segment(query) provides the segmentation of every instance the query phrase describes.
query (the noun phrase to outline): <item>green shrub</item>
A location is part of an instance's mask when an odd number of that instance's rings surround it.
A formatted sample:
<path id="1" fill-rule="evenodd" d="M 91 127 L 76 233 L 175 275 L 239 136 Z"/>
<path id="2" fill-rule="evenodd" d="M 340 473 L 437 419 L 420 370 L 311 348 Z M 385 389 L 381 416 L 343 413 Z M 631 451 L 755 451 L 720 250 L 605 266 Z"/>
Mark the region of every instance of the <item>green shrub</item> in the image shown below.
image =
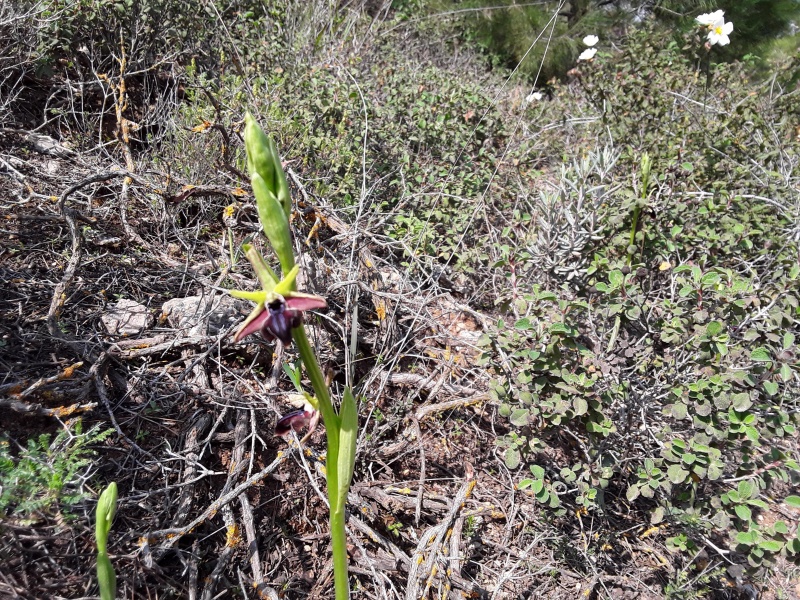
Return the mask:
<path id="1" fill-rule="evenodd" d="M 30 439 L 17 452 L 7 438 L 0 438 L 0 517 L 11 516 L 25 520 L 33 520 L 56 513 L 68 516 L 70 507 L 91 495 L 83 488 L 96 452 L 90 447 L 106 439 L 112 431 L 95 428 L 83 434 L 81 421 L 76 421 L 73 430 L 63 429 L 54 436 L 43 434 L 34 439 Z"/>
<path id="2" fill-rule="evenodd" d="M 800 555 L 800 540 L 783 520 L 763 526 L 757 517 L 782 500 L 796 506 L 800 499 L 787 491 L 800 482 L 797 423 L 800 418 L 800 367 L 797 342 L 800 319 L 799 217 L 791 186 L 800 174 L 791 121 L 783 113 L 790 96 L 778 94 L 766 100 L 736 65 L 715 66 L 708 93 L 677 45 L 658 50 L 649 39 L 634 36 L 621 56 L 600 56 L 595 64 L 582 67 L 581 86 L 600 113 L 606 135 L 623 142 L 618 161 L 603 161 L 600 151 L 563 168 L 546 207 L 524 245 L 509 249 L 518 271 L 540 279 L 544 267 L 551 285 L 518 289 L 515 301 L 498 300 L 510 315 L 482 340 L 485 351 L 481 362 L 496 373 L 492 391 L 509 423 L 509 433 L 499 440 L 509 468 L 524 468 L 518 484 L 564 520 L 587 511 L 609 522 L 638 514 L 654 525 L 668 525 L 667 547 L 686 555 L 687 565 L 698 552 L 720 547 L 755 569 L 771 566 L 779 554 L 795 561 Z M 631 219 L 641 191 L 640 155 L 645 150 L 654 156 L 652 179 L 631 247 Z"/>

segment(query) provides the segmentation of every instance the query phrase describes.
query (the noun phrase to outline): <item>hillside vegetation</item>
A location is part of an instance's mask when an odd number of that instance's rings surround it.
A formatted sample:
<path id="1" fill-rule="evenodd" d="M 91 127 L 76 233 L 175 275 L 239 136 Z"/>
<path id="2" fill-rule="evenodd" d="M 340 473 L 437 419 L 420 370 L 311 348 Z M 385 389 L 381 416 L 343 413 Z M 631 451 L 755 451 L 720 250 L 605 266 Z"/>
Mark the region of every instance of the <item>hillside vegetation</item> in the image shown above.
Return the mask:
<path id="1" fill-rule="evenodd" d="M 302 289 L 327 298 L 328 309 L 305 320 L 335 398 L 351 385 L 358 402 L 359 434 L 347 524 L 352 598 L 656 598 L 783 599 L 800 598 L 800 444 L 800 64 L 791 25 L 800 11 L 793 2 L 776 2 L 760 13 L 751 1 L 730 6 L 730 45 L 711 45 L 697 15 L 726 7 L 694 2 L 535 4 L 386 1 L 51 0 L 0 3 L 0 482 L 0 598 L 97 598 L 95 512 L 101 490 L 116 481 L 119 500 L 107 544 L 120 598 L 332 598 L 333 580 L 325 489 L 323 425 L 306 440 L 273 435 L 276 421 L 305 389 L 295 348 L 251 337 L 234 344 L 233 334 L 252 307 L 226 292 L 259 287 L 242 246 L 252 243 L 276 269 L 278 262 L 261 232 L 243 145 L 244 114 L 249 111 L 277 144 L 292 193 L 291 224 Z M 585 35 L 600 37 L 588 57 Z"/>

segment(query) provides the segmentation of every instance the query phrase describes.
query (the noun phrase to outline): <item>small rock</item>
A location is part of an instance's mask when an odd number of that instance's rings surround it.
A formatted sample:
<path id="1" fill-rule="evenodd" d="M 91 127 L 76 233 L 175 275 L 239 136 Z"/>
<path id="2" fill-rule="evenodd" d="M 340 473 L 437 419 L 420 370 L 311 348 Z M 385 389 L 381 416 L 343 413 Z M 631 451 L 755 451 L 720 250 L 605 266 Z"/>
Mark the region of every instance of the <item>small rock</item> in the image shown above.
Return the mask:
<path id="1" fill-rule="evenodd" d="M 189 335 L 215 335 L 227 329 L 241 319 L 241 313 L 234 299 L 226 295 L 222 295 L 217 297 L 211 298 L 200 296 L 191 296 L 183 298 L 173 298 L 164 303 L 162 310 L 162 318 L 166 319 L 169 325 L 177 329 L 186 330 Z"/>
<path id="2" fill-rule="evenodd" d="M 101 320 L 110 334 L 128 336 L 137 334 L 149 327 L 152 320 L 147 307 L 135 301 L 127 299 L 120 299 L 116 304 L 101 316 Z"/>

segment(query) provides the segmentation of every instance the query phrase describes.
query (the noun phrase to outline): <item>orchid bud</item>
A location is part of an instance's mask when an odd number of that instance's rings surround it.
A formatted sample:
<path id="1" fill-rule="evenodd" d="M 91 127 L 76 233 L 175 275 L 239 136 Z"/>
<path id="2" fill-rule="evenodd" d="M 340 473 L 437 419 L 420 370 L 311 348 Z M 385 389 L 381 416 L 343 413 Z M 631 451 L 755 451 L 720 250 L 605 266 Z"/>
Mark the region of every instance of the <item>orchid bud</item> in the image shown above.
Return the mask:
<path id="1" fill-rule="evenodd" d="M 244 136 L 247 155 L 247 164 L 249 173 L 251 177 L 256 173 L 262 177 L 266 184 L 268 189 L 275 190 L 275 170 L 274 159 L 269 139 L 258 124 L 252 115 L 248 112 L 245 117 L 245 129 Z"/>
<path id="2" fill-rule="evenodd" d="M 269 190 L 264 180 L 257 172 L 251 176 L 251 181 L 258 208 L 259 216 L 265 233 L 278 257 L 284 274 L 288 273 L 295 265 L 288 219 L 282 207 L 275 194 Z"/>
<path id="3" fill-rule="evenodd" d="M 116 512 L 116 507 L 118 495 L 116 482 L 112 482 L 101 494 L 96 509 L 96 542 L 99 553 L 105 553 L 107 548 L 107 541 L 112 522 Z"/>
<path id="4" fill-rule="evenodd" d="M 273 140 L 267 136 L 249 112 L 245 118 L 246 123 L 244 136 L 247 154 L 247 165 L 251 177 L 256 173 L 261 176 L 267 187 L 277 198 L 287 218 L 291 215 L 291 199 L 288 181 L 282 167 L 277 147 Z"/>

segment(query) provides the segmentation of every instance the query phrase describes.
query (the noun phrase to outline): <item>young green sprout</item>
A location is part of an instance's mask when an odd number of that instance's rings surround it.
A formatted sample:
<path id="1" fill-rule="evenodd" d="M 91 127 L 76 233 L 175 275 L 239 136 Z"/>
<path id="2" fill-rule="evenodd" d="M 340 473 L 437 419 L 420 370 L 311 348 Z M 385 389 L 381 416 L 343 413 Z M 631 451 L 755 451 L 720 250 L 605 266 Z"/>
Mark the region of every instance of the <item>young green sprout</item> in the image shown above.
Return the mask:
<path id="1" fill-rule="evenodd" d="M 96 530 L 95 534 L 97 550 L 97 577 L 101 600 L 114 600 L 116 596 L 116 577 L 114 569 L 107 554 L 107 542 L 109 533 L 116 511 L 118 493 L 116 483 L 112 482 L 101 494 L 96 509 Z"/>

